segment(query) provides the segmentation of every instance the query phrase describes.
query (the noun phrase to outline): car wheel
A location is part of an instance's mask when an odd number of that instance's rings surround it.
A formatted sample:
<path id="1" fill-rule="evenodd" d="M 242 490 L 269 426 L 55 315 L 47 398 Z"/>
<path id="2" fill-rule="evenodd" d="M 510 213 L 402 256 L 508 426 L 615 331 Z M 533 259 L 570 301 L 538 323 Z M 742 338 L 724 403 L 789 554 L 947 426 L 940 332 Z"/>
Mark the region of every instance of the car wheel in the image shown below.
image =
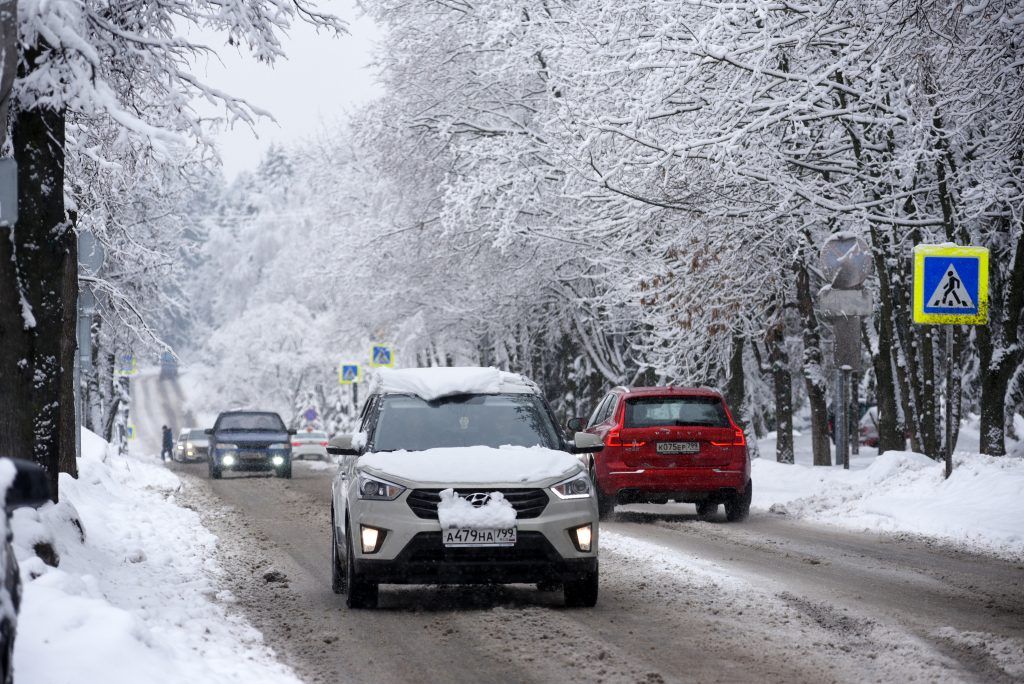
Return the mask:
<path id="1" fill-rule="evenodd" d="M 287 479 L 291 479 L 292 475 L 292 464 L 290 460 L 286 464 L 278 468 L 276 472 L 277 477 Z"/>
<path id="2" fill-rule="evenodd" d="M 222 468 L 216 467 L 211 464 L 209 468 L 209 475 L 211 479 L 221 479 L 222 475 Z"/>
<path id="3" fill-rule="evenodd" d="M 336 534 L 336 527 L 333 509 L 332 510 L 331 518 L 332 536 L 332 546 L 331 550 L 332 570 L 332 589 L 335 594 L 341 594 L 345 592 L 345 575 L 342 568 L 338 552 L 338 542 Z"/>
<path id="4" fill-rule="evenodd" d="M 715 502 L 704 501 L 696 503 L 696 510 L 698 518 L 701 520 L 707 521 L 717 514 L 719 504 Z"/>
<path id="5" fill-rule="evenodd" d="M 377 607 L 379 592 L 377 583 L 366 581 L 355 575 L 352 548 L 351 533 L 347 529 L 346 540 L 345 583 L 347 591 L 346 600 L 347 607 L 351 609 L 371 609 Z"/>
<path id="6" fill-rule="evenodd" d="M 566 607 L 592 607 L 596 605 L 598 595 L 599 581 L 598 582 L 599 575 L 597 570 L 577 580 L 566 581 L 563 587 L 564 599 Z"/>
<path id="7" fill-rule="evenodd" d="M 726 517 L 729 522 L 736 522 L 744 520 L 748 517 L 752 498 L 752 480 L 749 479 L 744 493 L 734 495 L 725 503 Z"/>

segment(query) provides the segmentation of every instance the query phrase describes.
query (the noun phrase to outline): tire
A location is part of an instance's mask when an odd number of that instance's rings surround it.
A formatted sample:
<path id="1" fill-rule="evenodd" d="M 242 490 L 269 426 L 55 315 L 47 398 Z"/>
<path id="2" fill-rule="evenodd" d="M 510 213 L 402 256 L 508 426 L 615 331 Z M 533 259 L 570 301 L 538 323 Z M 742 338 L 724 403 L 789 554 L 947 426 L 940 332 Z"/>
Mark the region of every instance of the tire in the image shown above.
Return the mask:
<path id="1" fill-rule="evenodd" d="M 749 479 L 744 493 L 735 495 L 728 501 L 725 504 L 726 517 L 729 522 L 737 522 L 745 520 L 749 514 L 752 497 L 752 480 Z"/>
<path id="2" fill-rule="evenodd" d="M 595 571 L 587 574 L 584 578 L 565 582 L 563 588 L 565 606 L 570 608 L 581 607 L 594 607 L 597 601 L 599 586 L 599 572 Z"/>
<path id="3" fill-rule="evenodd" d="M 717 502 L 704 501 L 696 503 L 697 518 L 703 521 L 709 520 L 717 514 L 719 505 Z"/>
<path id="4" fill-rule="evenodd" d="M 341 566 L 341 562 L 338 553 L 338 546 L 334 513 L 332 508 L 331 521 L 332 533 L 331 538 L 332 584 L 332 589 L 335 594 L 341 594 L 345 593 L 345 572 Z"/>
<path id="5" fill-rule="evenodd" d="M 355 575 L 353 559 L 351 533 L 349 532 L 346 536 L 345 584 L 347 589 L 346 600 L 347 607 L 351 609 L 372 609 L 377 607 L 379 594 L 378 583 L 366 581 Z"/>
<path id="6" fill-rule="evenodd" d="M 277 477 L 287 479 L 291 479 L 292 475 L 292 462 L 288 461 L 286 464 L 278 468 L 275 473 Z"/>
<path id="7" fill-rule="evenodd" d="M 211 479 L 218 480 L 222 478 L 222 469 L 211 464 L 209 467 L 209 475 Z"/>
<path id="8" fill-rule="evenodd" d="M 596 474 L 591 468 L 591 479 L 596 493 L 598 508 L 598 514 L 599 520 L 606 520 L 614 513 L 615 503 L 615 497 L 609 496 L 604 494 L 599 485 L 597 479 Z"/>

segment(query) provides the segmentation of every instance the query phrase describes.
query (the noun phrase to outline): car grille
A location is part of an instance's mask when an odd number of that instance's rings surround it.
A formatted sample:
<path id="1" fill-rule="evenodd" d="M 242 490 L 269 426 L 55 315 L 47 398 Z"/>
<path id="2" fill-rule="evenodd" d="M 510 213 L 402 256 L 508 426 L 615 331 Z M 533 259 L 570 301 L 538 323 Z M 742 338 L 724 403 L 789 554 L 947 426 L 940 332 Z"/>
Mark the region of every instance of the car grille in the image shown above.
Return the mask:
<path id="1" fill-rule="evenodd" d="M 540 517 L 550 499 L 544 489 L 500 489 L 496 490 L 476 489 L 461 489 L 456 492 L 462 496 L 483 491 L 500 491 L 516 511 L 518 519 L 527 519 Z M 427 519 L 438 519 L 437 507 L 440 501 L 440 490 L 432 489 L 417 489 L 410 492 L 406 502 L 417 517 Z"/>

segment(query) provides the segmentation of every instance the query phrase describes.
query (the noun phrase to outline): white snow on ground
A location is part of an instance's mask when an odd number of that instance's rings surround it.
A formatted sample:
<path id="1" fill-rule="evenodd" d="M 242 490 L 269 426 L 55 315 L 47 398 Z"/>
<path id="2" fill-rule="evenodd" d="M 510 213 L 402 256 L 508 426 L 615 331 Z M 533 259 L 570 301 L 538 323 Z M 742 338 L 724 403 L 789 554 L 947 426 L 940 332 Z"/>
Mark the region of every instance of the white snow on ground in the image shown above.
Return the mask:
<path id="1" fill-rule="evenodd" d="M 217 595 L 215 579 L 220 570 L 213 558 L 216 538 L 202 527 L 198 514 L 175 504 L 174 493 L 182 486 L 178 477 L 151 461 L 108 454 L 105 441 L 85 431 L 79 480 L 61 474 L 61 502 L 39 510 L 18 510 L 13 517 L 14 541 L 25 585 L 14 659 L 16 681 L 34 684 L 163 684 L 232 682 L 286 684 L 299 682 L 291 671 L 278 663 L 258 632 L 245 621 L 227 613 L 221 602 L 231 602 L 228 594 Z M 34 543 L 51 539 L 60 557 L 59 568 L 47 567 L 31 550 Z M 79 519 L 86 535 L 84 541 L 73 521 Z"/>
<path id="2" fill-rule="evenodd" d="M 531 391 L 534 386 L 519 375 L 502 371 L 489 367 L 430 367 L 394 370 L 386 368 L 379 368 L 371 380 L 370 390 L 388 393 L 411 394 L 428 401 L 458 394 L 494 394 L 504 392 L 522 392 Z"/>
<path id="3" fill-rule="evenodd" d="M 859 530 L 917 534 L 1013 558 L 1024 557 L 1024 459 L 1015 456 L 992 457 L 961 450 L 954 455 L 954 474 L 946 481 L 942 463 L 912 452 L 888 452 L 879 456 L 874 449 L 861 447 L 861 454 L 851 459 L 851 470 L 845 471 L 839 467 L 815 467 L 811 465 L 810 437 L 800 433 L 796 438 L 796 465 L 787 465 L 774 462 L 774 437 L 759 442 L 761 457 L 752 462 L 754 489 L 752 507 L 792 517 Z M 978 437 L 976 417 L 963 425 L 957 448 L 977 449 Z"/>
<path id="4" fill-rule="evenodd" d="M 498 449 L 487 447 L 464 447 L 438 448 L 421 451 L 398 451 L 365 454 L 359 458 L 358 465 L 382 476 L 388 475 L 420 483 L 457 484 L 535 482 L 575 473 L 582 467 L 578 458 L 565 452 L 536 447 L 504 446 Z"/>
<path id="5" fill-rule="evenodd" d="M 600 552 L 608 552 L 624 558 L 628 565 L 642 566 L 674 577 L 684 576 L 692 580 L 697 578 L 706 583 L 724 589 L 742 591 L 750 588 L 749 583 L 715 563 L 693 554 L 686 554 L 657 543 L 645 541 L 635 537 L 602 529 L 600 533 Z"/>
<path id="6" fill-rule="evenodd" d="M 441 530 L 453 528 L 486 529 L 512 527 L 516 520 L 516 512 L 511 503 L 506 500 L 501 492 L 491 492 L 487 501 L 479 507 L 475 506 L 468 500 L 456 494 L 453 489 L 446 489 L 440 492 L 441 499 L 437 509 Z"/>
<path id="7" fill-rule="evenodd" d="M 950 627 L 944 627 L 935 631 L 935 635 L 953 642 L 959 645 L 978 650 L 993 659 L 1000 668 L 1010 676 L 1019 680 L 1024 680 L 1024 652 L 1019 641 L 983 632 L 962 632 Z"/>

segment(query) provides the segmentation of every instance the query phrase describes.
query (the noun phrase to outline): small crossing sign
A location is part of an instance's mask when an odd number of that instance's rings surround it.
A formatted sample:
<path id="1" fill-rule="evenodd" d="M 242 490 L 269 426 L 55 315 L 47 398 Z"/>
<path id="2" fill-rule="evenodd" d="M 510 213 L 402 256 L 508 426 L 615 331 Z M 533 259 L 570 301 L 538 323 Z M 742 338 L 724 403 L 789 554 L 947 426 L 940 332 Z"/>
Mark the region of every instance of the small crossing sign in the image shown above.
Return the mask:
<path id="1" fill-rule="evenodd" d="M 124 353 L 117 356 L 116 363 L 115 374 L 122 376 L 130 376 L 136 374 L 137 370 L 136 359 L 133 353 Z"/>
<path id="2" fill-rule="evenodd" d="M 370 367 L 394 367 L 394 357 L 391 347 L 380 345 L 375 345 L 372 347 Z"/>
<path id="3" fill-rule="evenodd" d="M 338 374 L 339 384 L 349 384 L 358 383 L 360 380 L 360 368 L 358 364 L 340 364 Z"/>
<path id="4" fill-rule="evenodd" d="M 922 324 L 985 325 L 988 320 L 988 261 L 989 253 L 987 248 L 949 245 L 917 245 L 914 249 L 914 295 L 913 322 Z"/>

